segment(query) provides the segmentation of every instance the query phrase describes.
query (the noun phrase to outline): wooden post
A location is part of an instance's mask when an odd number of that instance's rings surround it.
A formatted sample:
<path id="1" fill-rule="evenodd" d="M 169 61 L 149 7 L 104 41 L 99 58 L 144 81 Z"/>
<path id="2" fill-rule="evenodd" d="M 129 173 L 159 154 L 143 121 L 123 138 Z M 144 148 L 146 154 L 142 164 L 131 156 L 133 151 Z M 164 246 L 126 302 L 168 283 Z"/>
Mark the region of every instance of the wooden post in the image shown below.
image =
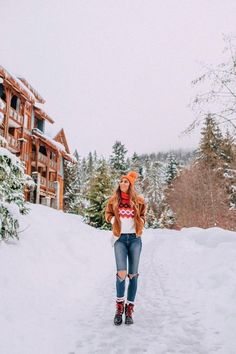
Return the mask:
<path id="1" fill-rule="evenodd" d="M 26 101 L 24 101 L 23 106 L 22 115 L 23 113 L 23 123 L 21 131 L 21 138 L 24 138 L 25 126 L 25 121 L 26 107 Z"/>
<path id="2" fill-rule="evenodd" d="M 22 112 L 23 116 L 23 120 L 22 124 L 23 123 L 21 127 L 21 134 L 20 139 L 23 139 L 20 142 L 20 155 L 21 161 L 22 159 L 25 163 L 25 165 L 27 165 L 27 161 L 25 159 L 26 149 L 26 145 L 24 139 L 23 141 L 24 137 L 24 127 L 25 113 L 26 101 L 25 101 L 21 104 L 23 104 L 23 109 L 20 110 L 20 115 Z"/>
<path id="3" fill-rule="evenodd" d="M 4 136 L 7 141 L 8 141 L 8 135 L 9 119 L 10 112 L 11 96 L 12 96 L 11 93 L 10 89 L 7 87 L 5 88 L 6 96 L 6 114 L 4 124 Z"/>
<path id="4" fill-rule="evenodd" d="M 38 171 L 38 163 L 39 149 L 39 140 L 37 137 L 36 142 L 36 149 L 35 160 L 36 158 L 35 166 L 37 173 Z"/>
<path id="5" fill-rule="evenodd" d="M 48 193 L 49 185 L 49 176 L 50 160 L 50 152 L 47 148 L 46 152 L 47 150 L 47 159 L 46 174 L 46 193 Z"/>
<path id="6" fill-rule="evenodd" d="M 55 181 L 58 181 L 58 175 L 60 167 L 60 158 L 59 153 L 57 150 L 56 157 L 56 163 L 57 161 L 56 166 Z"/>

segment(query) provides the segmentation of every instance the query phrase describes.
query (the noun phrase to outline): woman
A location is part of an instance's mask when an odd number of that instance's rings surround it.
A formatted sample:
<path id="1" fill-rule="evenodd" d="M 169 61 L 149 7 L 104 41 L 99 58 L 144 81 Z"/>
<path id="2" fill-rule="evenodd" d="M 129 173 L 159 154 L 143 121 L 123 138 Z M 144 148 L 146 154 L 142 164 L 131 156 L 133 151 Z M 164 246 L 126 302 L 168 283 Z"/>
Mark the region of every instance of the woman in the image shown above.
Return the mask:
<path id="1" fill-rule="evenodd" d="M 125 324 L 133 324 L 132 314 L 134 310 L 134 302 L 137 290 L 138 270 L 140 255 L 142 247 L 142 242 L 141 237 L 145 221 L 146 205 L 143 197 L 139 196 L 138 195 L 134 187 L 135 181 L 139 175 L 134 171 L 132 171 L 121 177 L 119 184 L 114 194 L 109 200 L 106 209 L 105 215 L 106 221 L 111 223 L 112 227 L 114 242 L 114 250 L 117 270 L 116 277 L 116 289 L 117 293 L 116 304 L 116 313 L 114 319 L 114 324 L 119 326 L 122 322 L 122 316 L 125 311 Z M 127 302 L 125 305 L 125 285 L 126 275 L 129 279 L 129 282 L 127 294 Z M 128 276 L 127 274 L 127 259 L 128 261 Z"/>

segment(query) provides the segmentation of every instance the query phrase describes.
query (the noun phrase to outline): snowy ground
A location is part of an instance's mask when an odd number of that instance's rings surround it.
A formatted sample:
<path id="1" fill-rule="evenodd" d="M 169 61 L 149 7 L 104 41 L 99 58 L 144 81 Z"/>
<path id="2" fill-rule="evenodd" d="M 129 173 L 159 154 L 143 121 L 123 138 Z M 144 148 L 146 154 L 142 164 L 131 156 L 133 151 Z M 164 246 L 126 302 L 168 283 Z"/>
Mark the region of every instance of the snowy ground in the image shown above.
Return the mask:
<path id="1" fill-rule="evenodd" d="M 32 210 L 30 214 L 22 217 L 20 241 L 0 243 L 0 354 L 50 354 L 109 353 L 149 353 L 162 354 L 166 353 L 207 354 L 211 353 L 236 354 L 236 340 L 235 336 L 236 316 L 236 233 L 216 228 L 205 230 L 197 228 L 185 229 L 181 231 L 153 230 L 146 230 L 142 236 L 143 244 L 139 274 L 139 284 L 134 315 L 134 325 L 130 326 L 122 325 L 117 327 L 112 324 L 115 308 L 115 264 L 110 239 L 110 232 L 97 231 L 81 223 L 80 218 L 38 205 L 31 205 Z"/>

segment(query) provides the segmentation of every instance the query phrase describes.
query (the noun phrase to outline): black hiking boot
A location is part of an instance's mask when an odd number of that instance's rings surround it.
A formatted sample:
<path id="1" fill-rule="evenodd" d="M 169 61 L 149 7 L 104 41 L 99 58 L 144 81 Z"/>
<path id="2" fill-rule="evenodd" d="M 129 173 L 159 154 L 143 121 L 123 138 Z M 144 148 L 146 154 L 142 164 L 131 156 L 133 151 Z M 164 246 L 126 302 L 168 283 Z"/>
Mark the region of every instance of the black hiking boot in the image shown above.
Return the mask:
<path id="1" fill-rule="evenodd" d="M 117 325 L 121 325 L 122 323 L 122 316 L 124 312 L 124 301 L 118 302 L 117 300 L 116 302 L 116 313 L 114 319 L 114 324 Z"/>
<path id="2" fill-rule="evenodd" d="M 129 324 L 128 325 L 135 323 L 133 321 L 132 314 L 134 311 L 134 305 L 130 303 L 129 304 L 125 304 L 125 324 Z"/>

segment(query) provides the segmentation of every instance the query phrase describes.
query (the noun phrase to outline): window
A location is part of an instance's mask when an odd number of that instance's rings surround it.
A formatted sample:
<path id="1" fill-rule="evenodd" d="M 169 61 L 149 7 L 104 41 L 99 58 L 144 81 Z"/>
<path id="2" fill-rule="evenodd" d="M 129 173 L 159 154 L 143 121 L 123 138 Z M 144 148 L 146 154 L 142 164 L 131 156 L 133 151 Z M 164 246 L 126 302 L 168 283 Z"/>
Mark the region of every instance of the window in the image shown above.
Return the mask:
<path id="1" fill-rule="evenodd" d="M 40 119 L 37 117 L 35 117 L 34 122 L 34 127 L 38 129 L 43 132 L 44 132 L 45 122 L 44 120 Z"/>
<path id="2" fill-rule="evenodd" d="M 18 113 L 20 109 L 20 100 L 15 94 L 11 99 L 11 107 L 17 111 Z"/>
<path id="3" fill-rule="evenodd" d="M 9 127 L 8 131 L 10 135 L 14 136 L 15 130 L 15 128 L 11 127 Z"/>
<path id="4" fill-rule="evenodd" d="M 6 101 L 6 98 L 5 89 L 2 83 L 0 85 L 0 98 L 5 101 Z"/>

